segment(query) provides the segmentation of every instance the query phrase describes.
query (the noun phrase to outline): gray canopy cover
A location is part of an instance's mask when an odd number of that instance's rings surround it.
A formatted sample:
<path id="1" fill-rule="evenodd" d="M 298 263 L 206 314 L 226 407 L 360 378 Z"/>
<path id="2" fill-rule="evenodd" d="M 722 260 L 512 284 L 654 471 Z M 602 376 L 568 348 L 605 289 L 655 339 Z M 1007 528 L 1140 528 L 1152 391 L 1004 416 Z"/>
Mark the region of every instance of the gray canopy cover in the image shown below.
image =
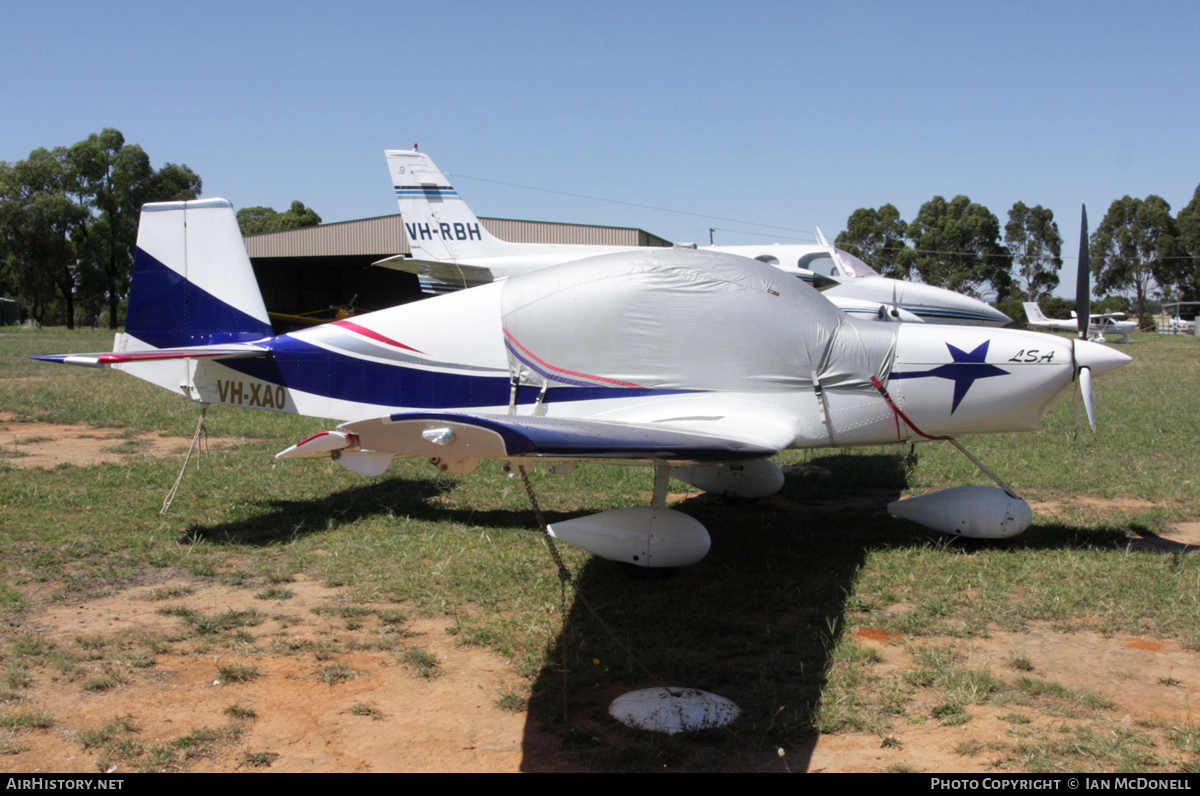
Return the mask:
<path id="1" fill-rule="evenodd" d="M 815 375 L 823 388 L 871 388 L 871 375 L 884 381 L 892 366 L 897 333 L 894 325 L 851 319 L 804 282 L 771 266 L 731 254 L 695 250 L 649 248 L 643 251 L 598 256 L 510 278 L 502 290 L 502 317 L 510 368 L 520 382 L 549 388 L 591 386 L 685 390 L 784 391 L 812 389 Z"/>

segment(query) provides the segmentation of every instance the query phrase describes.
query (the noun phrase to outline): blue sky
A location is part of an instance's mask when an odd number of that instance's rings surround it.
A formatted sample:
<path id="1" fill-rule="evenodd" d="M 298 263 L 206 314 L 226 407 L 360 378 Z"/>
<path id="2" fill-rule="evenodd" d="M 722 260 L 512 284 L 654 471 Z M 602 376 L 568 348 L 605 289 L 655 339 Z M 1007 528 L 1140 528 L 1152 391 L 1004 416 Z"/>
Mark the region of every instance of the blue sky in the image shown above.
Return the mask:
<path id="1" fill-rule="evenodd" d="M 1123 196 L 1162 195 L 1177 212 L 1200 185 L 1199 2 L 1154 3 L 644 2 L 231 3 L 213 0 L 202 3 L 6 3 L 0 13 L 9 34 L 0 53 L 0 83 L 7 113 L 0 129 L 0 160 L 20 160 L 36 147 L 69 144 L 112 126 L 148 151 L 154 164 L 185 162 L 204 178 L 204 195 L 284 209 L 298 198 L 330 222 L 396 212 L 382 151 L 420 143 L 479 215 L 641 227 L 672 240 L 706 241 L 713 226 L 718 244 L 768 240 L 763 228 L 505 186 L 517 184 L 786 228 L 778 234 L 809 241 L 817 225 L 832 239 L 855 209 L 893 203 L 909 221 L 930 197 L 966 194 L 1005 221 L 1014 201 L 1051 207 L 1072 255 L 1079 235 L 1079 205 L 1086 202 L 1094 229 L 1111 202 Z M 1071 285 L 1074 257 L 1063 271 L 1063 285 Z"/>

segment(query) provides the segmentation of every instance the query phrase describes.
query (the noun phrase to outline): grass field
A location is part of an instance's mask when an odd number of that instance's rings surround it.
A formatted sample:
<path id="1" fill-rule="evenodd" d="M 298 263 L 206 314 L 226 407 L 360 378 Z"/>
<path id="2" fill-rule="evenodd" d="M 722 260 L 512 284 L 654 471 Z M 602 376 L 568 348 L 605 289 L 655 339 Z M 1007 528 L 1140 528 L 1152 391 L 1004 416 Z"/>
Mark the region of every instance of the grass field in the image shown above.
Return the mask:
<path id="1" fill-rule="evenodd" d="M 47 604 L 94 599 L 167 571 L 279 593 L 296 573 L 347 589 L 346 605 L 390 603 L 414 615 L 445 617 L 463 644 L 483 645 L 506 657 L 528 683 L 528 692 L 510 695 L 535 721 L 560 727 L 568 739 L 603 732 L 602 743 L 566 743 L 562 755 L 597 770 L 650 770 L 666 764 L 696 770 L 758 768 L 779 749 L 805 749 L 815 734 L 873 733 L 885 747 L 913 727 L 967 725 L 978 705 L 998 706 L 1013 718 L 1009 741 L 957 750 L 964 761 L 982 753 L 1011 770 L 1200 770 L 1200 734 L 1190 722 L 1126 728 L 1098 694 L 1027 674 L 1019 655 L 984 666 L 964 659 L 953 643 L 1042 627 L 1170 640 L 1200 651 L 1200 559 L 1188 549 L 1167 553 L 1130 549 L 1129 536 L 1169 536 L 1172 524 L 1198 521 L 1200 343 L 1190 338 L 1133 335 L 1131 365 L 1095 383 L 1101 436 L 1073 439 L 1070 402 L 1056 406 L 1037 434 L 965 438 L 968 447 L 1029 501 L 1052 505 L 1024 535 L 1003 543 L 979 543 L 930 535 L 882 510 L 896 496 L 986 480 L 961 455 L 945 444 L 785 454 L 779 463 L 819 465 L 792 472 L 778 497 L 747 506 L 728 506 L 693 489 L 678 508 L 702 521 L 714 539 L 710 556 L 672 580 L 630 581 L 615 564 L 563 547 L 576 581 L 562 606 L 558 581 L 521 483 L 487 461 L 470 477 L 446 476 L 422 461 L 396 462 L 383 478 L 367 479 L 329 462 L 275 462 L 273 454 L 328 422 L 213 406 L 206 423 L 210 437 L 235 441 L 190 470 L 168 515 L 157 513 L 182 461 L 132 457 L 119 464 L 39 470 L 16 467 L 17 450 L 0 451 L 0 609 L 10 625 L 3 639 L 5 717 L 20 717 L 31 672 L 56 664 L 19 629 L 22 618 Z M 14 420 L 81 424 L 190 438 L 198 407 L 120 373 L 29 362 L 28 354 L 106 350 L 109 333 L 3 328 L 0 332 L 0 409 Z M 731 730 L 668 738 L 623 730 L 604 717 L 612 695 L 658 682 L 705 688 L 735 700 L 744 713 Z M 566 477 L 535 473 L 532 480 L 548 520 L 648 503 L 653 477 L 645 468 L 582 466 Z M 906 665 L 885 675 L 875 648 L 857 641 L 869 629 L 903 652 Z M 16 737 L 39 725 L 10 718 Z M 792 771 L 807 767 L 803 753 L 787 758 Z M 563 726 L 564 692 L 573 726 Z"/>

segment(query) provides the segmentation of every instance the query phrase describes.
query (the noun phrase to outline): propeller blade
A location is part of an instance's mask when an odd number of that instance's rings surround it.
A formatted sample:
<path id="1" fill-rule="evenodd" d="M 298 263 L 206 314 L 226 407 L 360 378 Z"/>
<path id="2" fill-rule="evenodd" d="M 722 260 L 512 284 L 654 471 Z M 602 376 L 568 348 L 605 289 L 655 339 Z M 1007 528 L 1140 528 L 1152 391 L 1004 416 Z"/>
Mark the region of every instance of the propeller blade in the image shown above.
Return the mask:
<path id="1" fill-rule="evenodd" d="M 1085 204 L 1082 209 L 1081 232 L 1078 265 L 1076 293 L 1076 313 L 1078 326 L 1079 338 L 1085 340 L 1088 336 L 1090 317 L 1090 260 L 1088 244 L 1088 226 Z"/>
<path id="2" fill-rule="evenodd" d="M 1131 358 L 1124 354 L 1093 341 L 1074 340 L 1072 344 L 1072 357 L 1076 386 L 1075 400 L 1076 404 L 1076 435 L 1078 428 L 1078 405 L 1082 402 L 1087 414 L 1094 436 L 1096 435 L 1095 406 L 1093 387 L 1093 376 L 1106 374 L 1130 362 Z"/>
<path id="3" fill-rule="evenodd" d="M 1084 398 L 1079 388 L 1079 373 L 1075 374 L 1075 387 L 1074 391 L 1075 397 L 1074 401 L 1075 405 L 1075 429 L 1073 439 L 1079 439 L 1079 410 L 1084 404 Z"/>
<path id="4" fill-rule="evenodd" d="M 1095 408 L 1091 369 L 1085 367 L 1080 369 L 1079 378 L 1079 385 L 1082 399 L 1094 437 L 1096 436 Z"/>

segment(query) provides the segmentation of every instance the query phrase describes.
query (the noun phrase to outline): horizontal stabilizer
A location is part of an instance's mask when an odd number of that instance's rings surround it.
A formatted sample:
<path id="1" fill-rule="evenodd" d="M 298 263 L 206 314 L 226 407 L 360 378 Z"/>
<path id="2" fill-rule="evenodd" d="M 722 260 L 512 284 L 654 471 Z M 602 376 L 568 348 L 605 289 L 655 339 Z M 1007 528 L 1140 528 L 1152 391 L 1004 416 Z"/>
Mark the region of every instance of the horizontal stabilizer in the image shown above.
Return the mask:
<path id="1" fill-rule="evenodd" d="M 92 367 L 99 367 L 140 362 L 206 358 L 211 359 L 239 359 L 263 357 L 271 354 L 270 349 L 261 346 L 244 344 L 243 345 L 172 348 L 115 353 L 111 352 L 31 356 L 31 359 Z"/>
<path id="2" fill-rule="evenodd" d="M 417 275 L 422 291 L 429 293 L 444 293 L 490 283 L 495 280 L 492 271 L 486 267 L 443 262 L 426 261 L 402 256 L 389 257 L 371 264 Z"/>
<path id="3" fill-rule="evenodd" d="M 756 441 L 725 435 L 709 435 L 645 424 L 513 415 L 473 415 L 453 413 L 412 413 L 352 422 L 338 427 L 343 431 L 358 436 L 361 449 L 384 452 L 401 457 L 425 456 L 470 459 L 524 457 L 624 461 L 713 462 L 760 459 L 774 455 L 778 450 Z"/>
<path id="4" fill-rule="evenodd" d="M 345 467 L 366 476 L 381 476 L 388 468 L 393 457 L 391 453 L 360 449 L 359 439 L 356 434 L 337 431 L 326 431 L 313 435 L 275 455 L 279 459 L 297 459 L 330 458 Z"/>
<path id="5" fill-rule="evenodd" d="M 356 435 L 335 431 L 324 431 L 311 436 L 277 454 L 275 458 L 326 458 L 334 451 L 346 449 L 357 448 L 359 443 Z"/>

